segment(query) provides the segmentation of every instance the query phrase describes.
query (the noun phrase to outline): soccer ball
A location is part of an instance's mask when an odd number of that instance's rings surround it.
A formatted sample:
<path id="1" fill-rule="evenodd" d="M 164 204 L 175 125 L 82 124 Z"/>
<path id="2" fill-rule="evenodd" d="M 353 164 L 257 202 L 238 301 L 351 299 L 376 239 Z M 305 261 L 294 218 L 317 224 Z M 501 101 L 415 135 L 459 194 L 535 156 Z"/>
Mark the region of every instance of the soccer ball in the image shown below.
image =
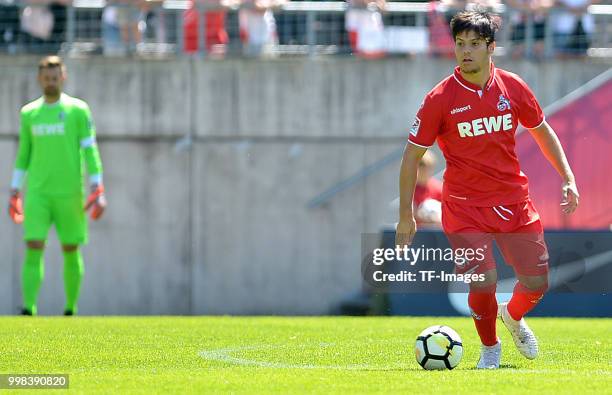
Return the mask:
<path id="1" fill-rule="evenodd" d="M 415 352 L 417 361 L 425 370 L 435 370 L 452 369 L 458 365 L 461 360 L 463 353 L 463 348 L 461 338 L 454 330 L 447 326 L 436 325 L 423 330 L 416 339 Z"/>
<path id="2" fill-rule="evenodd" d="M 433 199 L 426 199 L 419 205 L 416 211 L 416 218 L 422 222 L 435 223 L 440 223 L 442 215 L 441 202 L 437 200 Z"/>

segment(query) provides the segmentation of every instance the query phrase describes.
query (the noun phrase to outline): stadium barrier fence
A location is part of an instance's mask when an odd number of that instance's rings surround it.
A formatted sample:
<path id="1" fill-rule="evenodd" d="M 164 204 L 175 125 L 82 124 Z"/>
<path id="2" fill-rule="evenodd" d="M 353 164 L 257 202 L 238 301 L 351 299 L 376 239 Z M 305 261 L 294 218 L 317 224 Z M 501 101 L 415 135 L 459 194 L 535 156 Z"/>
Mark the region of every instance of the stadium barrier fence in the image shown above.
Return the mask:
<path id="1" fill-rule="evenodd" d="M 123 3 L 108 3 L 103 0 L 77 0 L 67 7 L 56 4 L 43 5 L 19 1 L 3 0 L 0 4 L 0 52 L 12 54 L 25 53 L 62 53 L 76 56 L 86 54 L 103 54 L 114 56 L 136 54 L 142 56 L 241 56 L 245 54 L 239 20 L 240 6 L 222 8 L 198 4 L 197 11 L 189 9 L 189 3 L 183 0 L 145 1 L 138 7 L 128 6 Z M 353 53 L 345 26 L 346 2 L 295 1 L 286 3 L 274 10 L 277 42 L 267 55 L 304 55 L 349 54 Z M 427 2 L 390 2 L 382 13 L 385 28 L 384 35 L 370 37 L 369 41 L 383 40 L 384 51 L 388 54 L 448 54 L 448 48 L 436 48 L 436 41 L 431 39 L 434 11 Z M 592 57 L 612 57 L 612 5 L 590 5 L 589 12 L 594 18 L 594 33 L 585 36 L 583 42 L 572 43 L 577 55 L 586 54 Z M 512 22 L 515 11 L 501 4 L 493 10 L 502 16 L 503 22 L 498 41 L 499 56 L 515 54 L 517 43 L 524 47 L 518 56 L 535 57 L 533 32 L 537 27 L 532 16 L 527 17 L 523 42 L 512 42 Z M 220 47 L 196 45 L 196 49 L 184 50 L 195 33 L 200 43 L 207 34 L 205 24 L 194 24 L 192 17 L 197 14 L 201 20 L 203 15 L 212 16 L 216 11 L 215 20 L 209 20 L 208 29 L 224 20 L 228 42 Z M 558 11 L 552 10 L 547 17 L 542 58 L 555 56 L 555 37 L 552 20 Z M 437 9 L 438 20 L 447 21 L 453 10 Z M 588 51 L 580 46 L 588 45 Z"/>

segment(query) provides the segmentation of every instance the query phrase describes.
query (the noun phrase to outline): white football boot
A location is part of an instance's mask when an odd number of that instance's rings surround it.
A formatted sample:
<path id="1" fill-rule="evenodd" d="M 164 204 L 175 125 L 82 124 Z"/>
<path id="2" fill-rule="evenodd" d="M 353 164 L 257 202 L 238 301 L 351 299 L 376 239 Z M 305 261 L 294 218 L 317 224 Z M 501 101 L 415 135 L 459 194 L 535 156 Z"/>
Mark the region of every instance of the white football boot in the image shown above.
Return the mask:
<path id="1" fill-rule="evenodd" d="M 500 303 L 498 309 L 498 316 L 509 331 L 519 352 L 525 357 L 529 359 L 535 359 L 538 354 L 538 342 L 533 332 L 526 323 L 523 317 L 518 322 L 512 318 L 508 312 L 507 303 Z"/>
<path id="2" fill-rule="evenodd" d="M 477 364 L 476 369 L 498 369 L 500 365 L 501 355 L 501 340 L 498 339 L 498 343 L 492 346 L 486 346 L 481 343 L 481 352 L 480 359 Z"/>

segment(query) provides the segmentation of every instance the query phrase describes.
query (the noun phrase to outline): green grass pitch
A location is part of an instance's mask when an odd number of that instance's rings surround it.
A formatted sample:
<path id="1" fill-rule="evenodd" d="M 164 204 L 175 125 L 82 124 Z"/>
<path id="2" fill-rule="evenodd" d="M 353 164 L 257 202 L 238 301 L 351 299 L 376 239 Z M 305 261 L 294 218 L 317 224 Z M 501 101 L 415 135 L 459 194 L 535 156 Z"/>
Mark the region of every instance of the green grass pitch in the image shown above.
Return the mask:
<path id="1" fill-rule="evenodd" d="M 41 317 L 0 317 L 0 373 L 69 373 L 71 393 L 262 393 L 433 393 L 437 394 L 512 393 L 612 393 L 612 319 L 528 319 L 540 342 L 541 356 L 535 361 L 528 361 L 518 354 L 506 329 L 498 322 L 498 328 L 503 344 L 502 368 L 496 371 L 478 371 L 474 369 L 479 353 L 479 343 L 470 318 L 408 317 L 373 317 L 355 318 L 329 317 Z M 424 371 L 415 361 L 413 349 L 416 336 L 423 328 L 438 324 L 450 325 L 462 336 L 465 350 L 462 362 L 452 371 Z"/>

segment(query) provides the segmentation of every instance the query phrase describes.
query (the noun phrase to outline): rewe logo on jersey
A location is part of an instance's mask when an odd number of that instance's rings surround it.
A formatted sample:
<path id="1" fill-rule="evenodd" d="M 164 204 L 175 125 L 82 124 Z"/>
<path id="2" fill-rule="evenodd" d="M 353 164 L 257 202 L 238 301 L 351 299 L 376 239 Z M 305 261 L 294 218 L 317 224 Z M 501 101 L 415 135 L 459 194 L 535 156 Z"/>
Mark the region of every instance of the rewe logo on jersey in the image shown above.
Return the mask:
<path id="1" fill-rule="evenodd" d="M 474 119 L 470 122 L 462 122 L 457 124 L 458 131 L 461 138 L 469 137 L 473 137 L 495 132 L 513 130 L 512 113 L 502 115 L 498 116 Z"/>
<path id="2" fill-rule="evenodd" d="M 64 135 L 65 133 L 64 123 L 57 123 L 55 124 L 42 124 L 32 125 L 32 131 L 33 135 L 38 136 Z"/>

